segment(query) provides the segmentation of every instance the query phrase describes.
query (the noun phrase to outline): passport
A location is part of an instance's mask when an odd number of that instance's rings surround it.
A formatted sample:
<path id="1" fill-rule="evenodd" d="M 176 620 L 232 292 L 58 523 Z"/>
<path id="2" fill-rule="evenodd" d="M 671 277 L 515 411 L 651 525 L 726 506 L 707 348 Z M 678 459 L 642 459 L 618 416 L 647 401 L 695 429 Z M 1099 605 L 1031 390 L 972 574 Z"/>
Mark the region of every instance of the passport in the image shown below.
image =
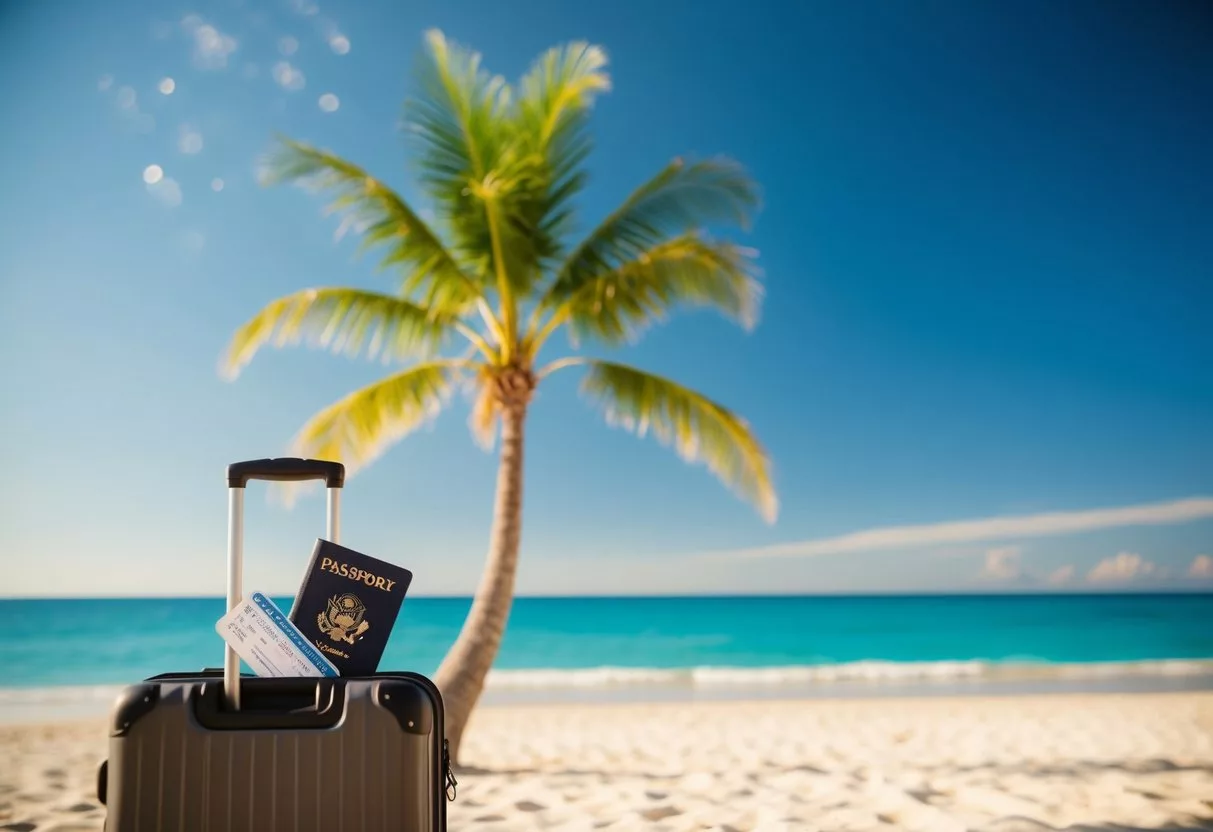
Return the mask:
<path id="1" fill-rule="evenodd" d="M 302 583 L 291 607 L 289 619 L 343 676 L 367 676 L 376 671 L 413 577 L 409 570 L 323 539 L 318 539 Z"/>

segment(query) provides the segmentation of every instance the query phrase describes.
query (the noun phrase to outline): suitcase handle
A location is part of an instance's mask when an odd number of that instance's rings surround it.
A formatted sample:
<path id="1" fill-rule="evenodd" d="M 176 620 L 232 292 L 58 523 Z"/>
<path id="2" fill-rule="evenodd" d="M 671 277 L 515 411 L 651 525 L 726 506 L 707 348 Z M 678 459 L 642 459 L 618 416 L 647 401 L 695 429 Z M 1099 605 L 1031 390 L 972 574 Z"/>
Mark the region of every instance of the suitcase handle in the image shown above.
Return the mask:
<path id="1" fill-rule="evenodd" d="M 323 460 L 295 458 L 268 458 L 234 463 L 228 466 L 228 480 L 229 488 L 244 488 L 249 480 L 288 481 L 300 481 L 324 479 L 328 488 L 343 488 L 345 471 L 342 463 Z"/>
<path id="2" fill-rule="evenodd" d="M 201 726 L 213 730 L 299 730 L 332 728 L 340 721 L 344 710 L 344 688 L 330 680 L 306 678 L 256 678 L 243 690 L 246 699 L 241 710 L 229 710 L 225 705 L 218 685 L 206 683 L 191 690 L 195 718 Z"/>
<path id="3" fill-rule="evenodd" d="M 229 511 L 227 585 L 227 608 L 229 612 L 243 601 L 242 581 L 243 569 L 243 510 L 246 485 L 251 480 L 262 480 L 287 482 L 323 479 L 327 487 L 327 525 L 325 539 L 338 544 L 340 535 L 340 496 L 344 483 L 345 468 L 341 462 L 313 459 L 280 458 L 251 460 L 228 465 Z M 233 712 L 240 709 L 240 657 L 230 645 L 225 645 L 223 688 L 227 708 Z"/>

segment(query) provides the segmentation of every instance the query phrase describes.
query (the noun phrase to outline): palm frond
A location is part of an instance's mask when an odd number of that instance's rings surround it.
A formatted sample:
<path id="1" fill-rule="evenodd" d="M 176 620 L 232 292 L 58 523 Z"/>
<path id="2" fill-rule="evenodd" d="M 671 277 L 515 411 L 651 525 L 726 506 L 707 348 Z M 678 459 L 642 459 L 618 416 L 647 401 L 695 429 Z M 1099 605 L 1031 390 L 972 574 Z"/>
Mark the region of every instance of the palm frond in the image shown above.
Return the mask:
<path id="1" fill-rule="evenodd" d="M 353 474 L 376 459 L 391 445 L 435 416 L 444 404 L 466 362 L 451 359 L 422 363 L 369 385 L 336 402 L 310 419 L 292 441 L 291 453 L 299 456 L 339 461 L 345 465 L 348 473 Z"/>
<path id="2" fill-rule="evenodd" d="M 428 59 L 422 66 L 419 77 L 422 94 L 410 98 L 406 105 L 406 119 L 413 135 L 422 142 L 424 180 L 436 186 L 435 197 L 457 204 L 470 183 L 478 181 L 499 168 L 502 155 L 508 148 L 512 135 L 506 128 L 512 93 L 505 79 L 483 70 L 479 53 L 449 41 L 439 30 L 426 31 Z"/>
<path id="3" fill-rule="evenodd" d="M 742 418 L 700 394 L 668 380 L 625 365 L 598 361 L 587 361 L 589 368 L 581 390 L 604 411 L 607 421 L 642 436 L 651 428 L 662 443 L 673 446 L 680 457 L 689 462 L 701 462 L 738 495 L 753 504 L 768 522 L 774 522 L 778 507 L 767 454 Z"/>
<path id="4" fill-rule="evenodd" d="M 498 194 L 513 187 L 518 170 L 518 156 L 510 111 L 512 92 L 505 80 L 482 69 L 480 54 L 447 40 L 439 30 L 426 32 L 427 58 L 419 72 L 420 89 L 405 104 L 405 125 L 418 147 L 419 179 L 453 235 L 453 243 L 462 260 L 470 264 L 480 285 L 491 285 L 496 275 L 485 202 L 487 193 Z"/>
<path id="5" fill-rule="evenodd" d="M 528 201 L 520 207 L 518 222 L 537 239 L 537 254 L 542 263 L 560 256 L 562 238 L 569 229 L 573 213 L 568 203 L 585 186 L 586 174 L 582 166 L 592 147 L 587 129 L 589 114 L 596 96 L 610 90 L 610 77 L 605 71 L 607 56 L 601 48 L 583 41 L 574 42 L 547 50 L 536 60 L 519 85 L 518 110 L 519 132 L 535 165 L 535 185 Z"/>
<path id="6" fill-rule="evenodd" d="M 574 342 L 588 334 L 611 345 L 633 340 L 647 325 L 664 320 L 667 314 L 678 305 L 713 307 L 748 330 L 756 324 L 762 293 L 751 251 L 727 242 L 712 241 L 691 233 L 657 245 L 635 258 L 583 281 L 579 289 L 567 299 L 553 319 L 553 325 L 566 320 Z"/>
<path id="7" fill-rule="evenodd" d="M 407 297 L 419 292 L 421 302 L 430 307 L 456 313 L 465 311 L 482 292 L 468 276 L 438 236 L 398 194 L 358 166 L 324 150 L 290 139 L 281 139 L 276 149 L 269 155 L 261 177 L 265 184 L 296 182 L 314 189 L 336 193 L 329 210 L 344 214 L 343 225 L 353 225 L 361 230 L 363 238 L 361 250 L 380 245 L 386 249 L 380 264 L 383 268 L 395 266 L 404 269 L 401 290 Z"/>
<path id="8" fill-rule="evenodd" d="M 541 305 L 550 308 L 558 305 L 600 274 L 641 256 L 644 252 L 674 236 L 688 233 L 714 223 L 736 223 L 743 227 L 748 225 L 750 212 L 757 208 L 759 199 L 756 187 L 738 164 L 725 158 L 691 163 L 676 160 L 631 194 L 621 207 L 603 221 L 567 258 L 542 299 Z"/>
<path id="9" fill-rule="evenodd" d="M 427 355 L 439 346 L 444 335 L 450 331 L 453 321 L 406 299 L 352 288 L 328 287 L 304 290 L 272 301 L 235 332 L 220 369 L 227 378 L 234 378 L 262 346 L 270 343 L 279 347 L 305 342 L 340 353 L 357 354 L 364 351 L 372 358 L 380 356 L 386 361 Z"/>
<path id="10" fill-rule="evenodd" d="M 610 78 L 603 70 L 607 64 L 607 56 L 603 49 L 583 41 L 574 41 L 563 46 L 550 48 L 537 59 L 522 80 L 519 101 L 521 114 L 526 124 L 534 130 L 529 132 L 540 146 L 550 145 L 572 130 L 580 130 L 584 125 L 584 114 L 598 93 L 610 91 Z"/>

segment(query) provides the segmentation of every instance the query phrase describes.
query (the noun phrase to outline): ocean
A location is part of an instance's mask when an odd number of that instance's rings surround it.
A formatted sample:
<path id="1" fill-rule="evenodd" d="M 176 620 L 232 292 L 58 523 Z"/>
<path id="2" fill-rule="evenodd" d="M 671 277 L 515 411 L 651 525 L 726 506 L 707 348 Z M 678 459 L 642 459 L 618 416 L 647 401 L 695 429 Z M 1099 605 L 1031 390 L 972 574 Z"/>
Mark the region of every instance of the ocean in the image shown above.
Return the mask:
<path id="1" fill-rule="evenodd" d="M 506 702 L 563 699 L 638 699 L 996 693 L 1054 690 L 1213 689 L 1213 595 L 1046 595 L 981 596 L 517 598 L 484 701 Z M 213 626 L 225 610 L 222 598 L 3 600 L 0 607 L 8 672 L 0 689 L 0 719 L 19 719 L 33 712 L 103 713 L 120 687 L 157 673 L 222 666 L 223 645 Z M 462 624 L 471 599 L 408 598 L 393 632 L 380 668 L 434 673 Z M 287 611 L 291 598 L 274 600 Z"/>

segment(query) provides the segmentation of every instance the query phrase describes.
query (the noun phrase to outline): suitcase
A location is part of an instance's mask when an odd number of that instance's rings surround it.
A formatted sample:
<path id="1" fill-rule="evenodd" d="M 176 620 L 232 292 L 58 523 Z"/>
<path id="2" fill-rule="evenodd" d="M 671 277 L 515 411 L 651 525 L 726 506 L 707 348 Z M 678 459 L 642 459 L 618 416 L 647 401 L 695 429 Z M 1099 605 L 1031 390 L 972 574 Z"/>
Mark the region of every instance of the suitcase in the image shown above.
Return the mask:
<path id="1" fill-rule="evenodd" d="M 106 832 L 275 832 L 282 829 L 303 832 L 445 832 L 447 800 L 454 800 L 456 783 L 450 768 L 440 692 L 426 676 L 410 672 L 379 672 L 367 677 L 305 678 L 263 678 L 241 673 L 239 656 L 227 646 L 223 669 L 159 674 L 127 688 L 110 711 L 108 755 L 98 770 L 98 798 L 106 807 Z M 340 463 L 299 459 L 268 459 L 236 463 L 228 467 L 229 511 L 227 609 L 242 602 L 243 495 L 249 480 L 291 481 L 325 479 L 328 498 L 328 540 L 338 541 L 344 469 Z"/>

